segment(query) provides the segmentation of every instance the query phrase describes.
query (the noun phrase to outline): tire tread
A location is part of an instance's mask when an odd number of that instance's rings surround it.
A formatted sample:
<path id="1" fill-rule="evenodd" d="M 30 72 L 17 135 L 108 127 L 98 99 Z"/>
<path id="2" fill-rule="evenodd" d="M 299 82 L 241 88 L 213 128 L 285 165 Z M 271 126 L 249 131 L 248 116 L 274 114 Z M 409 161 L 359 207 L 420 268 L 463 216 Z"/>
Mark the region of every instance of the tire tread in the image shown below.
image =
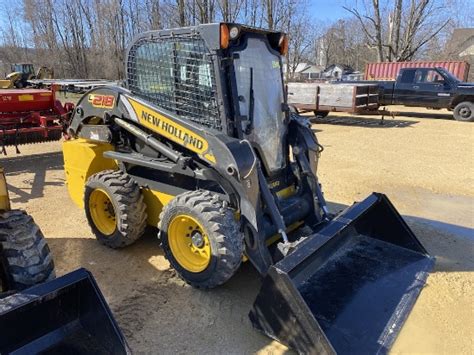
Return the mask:
<path id="1" fill-rule="evenodd" d="M 0 256 L 7 275 L 9 287 L 16 290 L 21 290 L 38 283 L 48 281 L 55 278 L 54 262 L 43 234 L 30 215 L 21 210 L 12 210 L 0 214 Z"/>
<path id="2" fill-rule="evenodd" d="M 139 187 L 128 174 L 121 171 L 105 170 L 93 175 L 87 180 L 86 189 L 93 189 L 101 186 L 108 190 L 117 203 L 118 210 L 116 213 L 118 216 L 116 234 L 114 238 L 101 238 L 99 233 L 93 225 L 92 220 L 88 217 L 92 230 L 102 244 L 112 248 L 121 248 L 130 245 L 140 238 L 144 233 L 147 223 L 147 218 L 146 205 L 142 194 Z M 87 200 L 84 205 L 87 206 Z"/>
<path id="3" fill-rule="evenodd" d="M 184 276 L 181 270 L 181 266 L 174 260 L 170 249 L 166 240 L 163 244 L 165 255 L 175 269 L 184 281 L 196 288 L 208 289 L 216 287 L 226 282 L 233 276 L 240 266 L 244 249 L 243 234 L 240 232 L 239 227 L 234 218 L 233 210 L 226 206 L 225 202 L 220 199 L 218 195 L 206 190 L 197 190 L 183 193 L 177 196 L 167 204 L 160 214 L 158 228 L 167 228 L 167 225 L 163 227 L 163 220 L 167 224 L 172 217 L 172 211 L 184 206 L 193 210 L 197 215 L 202 216 L 202 220 L 208 221 L 208 237 L 213 239 L 217 246 L 214 251 L 217 262 L 215 270 L 209 278 L 204 281 L 197 282 Z"/>

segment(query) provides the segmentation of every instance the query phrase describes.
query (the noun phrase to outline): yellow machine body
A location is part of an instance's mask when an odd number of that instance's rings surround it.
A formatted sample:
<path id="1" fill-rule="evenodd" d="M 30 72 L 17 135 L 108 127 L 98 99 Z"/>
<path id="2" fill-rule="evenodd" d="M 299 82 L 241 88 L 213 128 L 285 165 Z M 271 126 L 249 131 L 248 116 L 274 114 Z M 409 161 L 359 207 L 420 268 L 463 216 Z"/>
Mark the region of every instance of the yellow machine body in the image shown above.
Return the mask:
<path id="1" fill-rule="evenodd" d="M 114 160 L 103 157 L 103 152 L 115 149 L 112 145 L 105 143 L 97 143 L 81 139 L 64 141 L 63 145 L 64 165 L 68 190 L 73 202 L 81 208 L 84 208 L 84 189 L 87 179 L 92 175 L 103 170 L 117 170 L 117 164 Z"/>
<path id="2" fill-rule="evenodd" d="M 4 172 L 4 168 L 0 167 L 0 211 L 6 211 L 10 210 L 10 201 L 9 196 L 8 189 Z"/>
<path id="3" fill-rule="evenodd" d="M 0 82 L 0 89 L 9 89 L 14 87 L 14 84 L 12 80 L 6 79 L 1 79 Z"/>
<path id="4" fill-rule="evenodd" d="M 9 89 L 17 87 L 17 82 L 24 81 L 22 86 L 27 86 L 26 80 L 39 79 L 54 79 L 54 69 L 50 67 L 44 66 L 40 67 L 36 73 L 34 73 L 34 66 L 30 63 L 25 63 L 23 64 L 15 64 L 12 66 L 12 70 L 5 78 L 0 80 L 0 89 Z"/>
<path id="5" fill-rule="evenodd" d="M 114 150 L 114 148 L 111 144 L 94 142 L 83 139 L 74 139 L 63 142 L 64 165 L 66 176 L 66 180 L 69 194 L 74 203 L 81 208 L 84 208 L 84 191 L 86 182 L 89 177 L 94 174 L 104 170 L 117 170 L 118 168 L 116 161 L 103 157 L 103 152 Z M 156 227 L 159 221 L 159 215 L 164 207 L 174 196 L 144 187 L 142 191 L 147 209 L 147 223 L 152 226 Z"/>
<path id="6" fill-rule="evenodd" d="M 171 195 L 158 191 L 147 188 L 142 188 L 142 191 L 144 198 L 145 203 L 147 207 L 147 223 L 151 226 L 157 227 L 159 220 L 159 216 L 164 206 L 170 202 L 175 196 Z"/>

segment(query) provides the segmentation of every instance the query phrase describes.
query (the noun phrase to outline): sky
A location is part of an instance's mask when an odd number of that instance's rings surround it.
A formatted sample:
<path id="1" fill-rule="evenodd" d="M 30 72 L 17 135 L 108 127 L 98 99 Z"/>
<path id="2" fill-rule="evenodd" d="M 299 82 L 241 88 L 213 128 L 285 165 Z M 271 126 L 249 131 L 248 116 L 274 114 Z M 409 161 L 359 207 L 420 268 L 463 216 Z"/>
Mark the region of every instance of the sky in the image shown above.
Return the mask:
<path id="1" fill-rule="evenodd" d="M 357 1 L 345 0 L 306 0 L 308 5 L 308 9 L 311 13 L 311 17 L 317 19 L 334 21 L 343 17 L 348 17 L 348 13 L 342 7 L 343 5 L 348 4 L 352 4 L 352 7 Z M 11 0 L 0 0 L 0 9 L 7 7 Z M 0 23 L 2 20 L 0 17 Z"/>
<path id="2" fill-rule="evenodd" d="M 339 19 L 343 17 L 348 17 L 349 13 L 341 7 L 348 2 L 343 0 L 308 0 L 308 6 L 312 16 L 310 17 L 314 18 L 333 21 Z"/>

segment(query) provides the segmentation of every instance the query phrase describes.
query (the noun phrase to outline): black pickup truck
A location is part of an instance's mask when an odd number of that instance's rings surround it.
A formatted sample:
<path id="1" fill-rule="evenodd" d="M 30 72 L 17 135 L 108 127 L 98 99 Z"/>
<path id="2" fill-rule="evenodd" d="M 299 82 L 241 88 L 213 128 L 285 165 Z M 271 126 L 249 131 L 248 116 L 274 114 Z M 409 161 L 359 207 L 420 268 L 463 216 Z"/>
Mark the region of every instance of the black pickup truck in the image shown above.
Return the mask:
<path id="1" fill-rule="evenodd" d="M 474 121 L 474 83 L 470 83 L 462 82 L 445 69 L 437 67 L 438 68 L 407 68 L 401 69 L 396 81 L 379 81 L 379 103 L 381 106 L 388 105 L 399 105 L 423 107 L 437 109 L 446 108 L 453 111 L 453 115 L 456 120 L 463 121 Z"/>

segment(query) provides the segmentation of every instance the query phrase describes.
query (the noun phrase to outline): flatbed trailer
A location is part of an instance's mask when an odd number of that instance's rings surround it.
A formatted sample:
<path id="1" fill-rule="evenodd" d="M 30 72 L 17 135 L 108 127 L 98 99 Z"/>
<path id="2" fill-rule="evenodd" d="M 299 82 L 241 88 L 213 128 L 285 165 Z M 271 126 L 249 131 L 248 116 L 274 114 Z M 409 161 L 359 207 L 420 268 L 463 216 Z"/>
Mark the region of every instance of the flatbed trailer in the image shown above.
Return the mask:
<path id="1" fill-rule="evenodd" d="M 99 87 L 115 85 L 119 85 L 121 83 L 118 81 L 107 80 L 101 79 L 41 79 L 36 79 L 34 80 L 29 80 L 28 83 L 34 87 L 41 88 L 49 88 L 54 85 L 61 91 L 75 93 L 83 93 L 91 89 Z"/>
<path id="2" fill-rule="evenodd" d="M 315 83 L 287 83 L 289 105 L 303 112 L 313 112 L 318 116 L 324 116 L 331 112 L 345 112 L 356 113 L 377 112 L 379 109 L 379 88 L 377 84 L 339 84 L 339 85 Z"/>

